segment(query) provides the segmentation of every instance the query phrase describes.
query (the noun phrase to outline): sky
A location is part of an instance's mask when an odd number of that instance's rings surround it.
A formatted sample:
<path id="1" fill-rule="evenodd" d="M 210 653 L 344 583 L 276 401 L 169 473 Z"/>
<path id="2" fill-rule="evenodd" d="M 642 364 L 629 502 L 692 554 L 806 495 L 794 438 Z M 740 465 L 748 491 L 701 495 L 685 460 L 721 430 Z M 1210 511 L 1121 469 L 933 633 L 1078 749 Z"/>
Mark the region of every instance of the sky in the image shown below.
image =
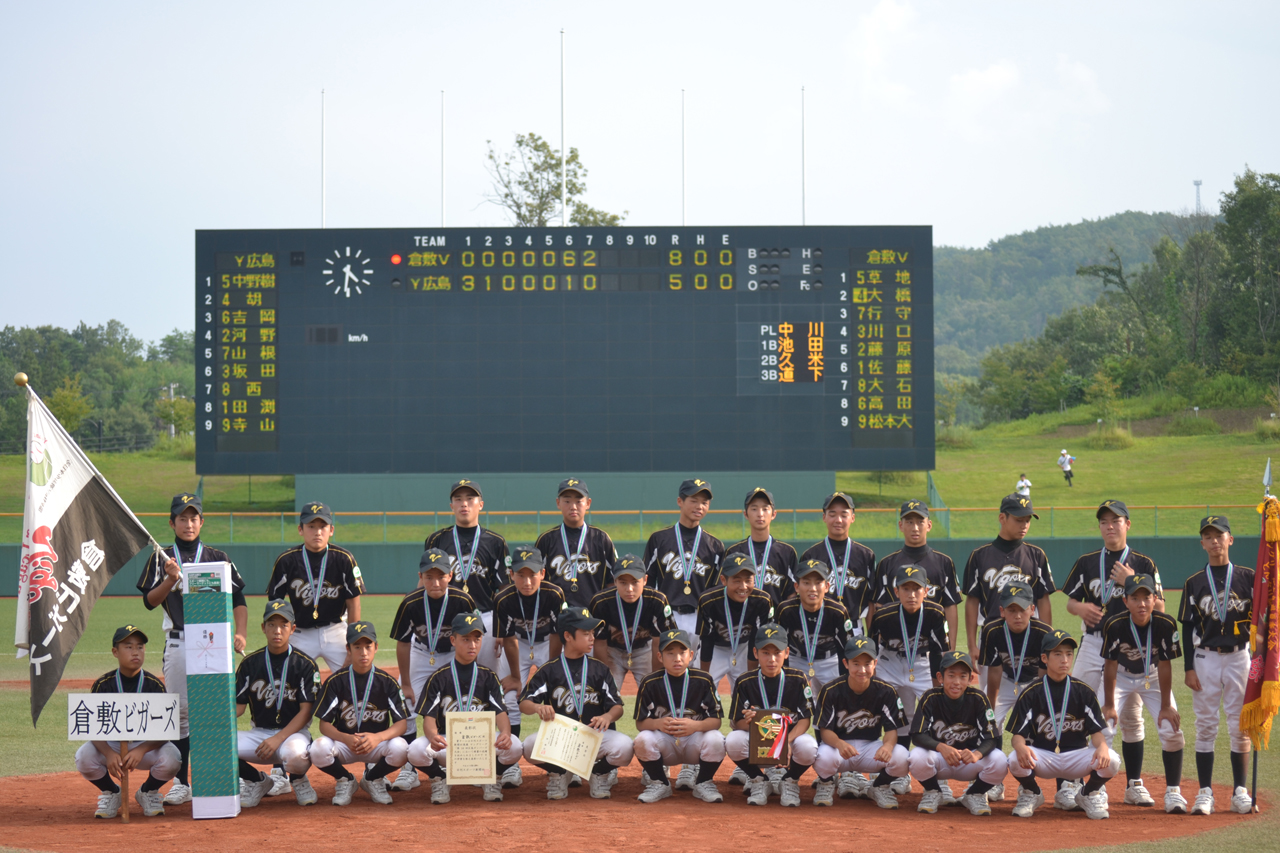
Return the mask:
<path id="1" fill-rule="evenodd" d="M 325 223 L 330 227 L 438 227 L 441 223 L 441 94 L 444 90 L 444 215 L 447 226 L 506 225 L 504 211 L 487 201 L 486 144 L 509 150 L 517 133 L 534 131 L 560 146 L 560 29 L 565 29 L 565 133 L 589 170 L 587 202 L 645 225 L 823 224 L 928 224 L 938 245 L 980 246 L 1010 233 L 1122 212 L 1191 209 L 1198 178 L 1208 209 L 1244 168 L 1280 173 L 1280 112 L 1274 108 L 1274 82 L 1280 78 L 1280 4 L 1269 2 L 859 2 L 446 3 L 420 2 L 4 3 L 0 17 L 0 326 L 100 324 L 115 317 L 146 341 L 193 325 L 194 233 L 197 229 L 319 227 L 321 218 L 321 89 L 324 94 Z M 684 91 L 685 204 L 681 203 L 681 95 Z M 802 201 L 801 88 L 804 93 L 804 205 Z"/>

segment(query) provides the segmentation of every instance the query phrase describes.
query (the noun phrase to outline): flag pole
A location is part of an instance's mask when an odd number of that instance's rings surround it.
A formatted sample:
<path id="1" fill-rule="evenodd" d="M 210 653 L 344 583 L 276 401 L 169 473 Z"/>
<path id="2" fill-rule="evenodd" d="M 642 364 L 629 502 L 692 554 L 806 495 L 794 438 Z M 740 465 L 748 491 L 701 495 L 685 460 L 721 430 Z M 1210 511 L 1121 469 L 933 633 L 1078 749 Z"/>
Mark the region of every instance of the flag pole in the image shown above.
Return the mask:
<path id="1" fill-rule="evenodd" d="M 1252 755 L 1251 813 L 1258 813 L 1257 788 L 1258 754 L 1257 744 L 1253 744 Z M 1262 480 L 1264 487 L 1264 503 L 1271 498 L 1270 488 L 1272 484 L 1271 460 L 1269 456 Z M 1266 516 L 1264 512 L 1263 517 L 1263 529 L 1262 534 L 1264 541 L 1266 538 Z M 1270 618 L 1275 618 L 1277 614 L 1270 614 Z M 1256 601 L 1253 607 L 1257 607 Z"/>

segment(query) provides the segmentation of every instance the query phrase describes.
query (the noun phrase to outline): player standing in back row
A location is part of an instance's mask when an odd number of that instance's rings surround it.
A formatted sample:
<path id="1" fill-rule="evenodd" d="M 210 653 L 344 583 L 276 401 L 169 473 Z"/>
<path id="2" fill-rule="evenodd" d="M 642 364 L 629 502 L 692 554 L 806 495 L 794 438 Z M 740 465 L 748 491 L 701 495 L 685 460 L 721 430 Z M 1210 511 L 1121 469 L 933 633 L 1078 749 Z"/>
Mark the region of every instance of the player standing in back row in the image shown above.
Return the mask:
<path id="1" fill-rule="evenodd" d="M 901 505 L 898 526 L 904 537 L 904 547 L 882 559 L 877 566 L 873 600 L 867 622 L 874 618 L 876 608 L 897 603 L 893 582 L 896 570 L 903 565 L 915 565 L 924 569 L 927 581 L 927 599 L 942 606 L 945 613 L 951 647 L 955 646 L 958 629 L 958 606 L 961 601 L 954 562 L 949 556 L 935 550 L 928 545 L 928 535 L 932 527 L 928 506 L 923 501 L 909 500 Z"/>
<path id="2" fill-rule="evenodd" d="M 571 607 L 589 607 L 594 595 L 610 585 L 612 568 L 618 558 L 613 542 L 603 530 L 587 523 L 591 500 L 587 484 L 579 478 L 568 478 L 559 484 L 556 505 L 562 516 L 562 522 L 541 534 L 534 547 L 543 556 L 548 580 L 563 591 L 566 603 Z"/>
<path id="3" fill-rule="evenodd" d="M 855 636 L 862 635 L 862 616 L 872 602 L 876 560 L 873 550 L 849 538 L 849 532 L 856 519 L 853 499 L 845 493 L 837 492 L 824 499 L 822 520 L 828 532 L 824 540 L 807 549 L 800 557 L 801 566 L 811 560 L 821 561 L 829 567 L 829 596 L 843 605 L 853 626 L 851 633 Z"/>
<path id="4" fill-rule="evenodd" d="M 719 582 L 719 571 L 726 550 L 720 540 L 705 531 L 699 524 L 709 510 L 713 496 L 709 484 L 701 479 L 684 480 L 679 489 L 677 501 L 681 517 L 675 525 L 657 531 L 649 537 L 643 557 L 648 574 L 648 587 L 664 594 L 674 612 L 673 617 L 677 627 L 690 636 L 695 656 L 698 652 L 697 615 L 699 596 Z"/>
<path id="5" fill-rule="evenodd" d="M 793 594 L 793 571 L 798 562 L 797 553 L 791 545 L 773 538 L 771 531 L 771 525 L 777 514 L 772 494 L 761 486 L 749 491 L 744 502 L 744 514 L 751 531 L 749 537 L 729 547 L 726 552 L 726 558 L 736 553 L 747 554 L 755 572 L 755 588 L 769 595 L 775 608 Z"/>

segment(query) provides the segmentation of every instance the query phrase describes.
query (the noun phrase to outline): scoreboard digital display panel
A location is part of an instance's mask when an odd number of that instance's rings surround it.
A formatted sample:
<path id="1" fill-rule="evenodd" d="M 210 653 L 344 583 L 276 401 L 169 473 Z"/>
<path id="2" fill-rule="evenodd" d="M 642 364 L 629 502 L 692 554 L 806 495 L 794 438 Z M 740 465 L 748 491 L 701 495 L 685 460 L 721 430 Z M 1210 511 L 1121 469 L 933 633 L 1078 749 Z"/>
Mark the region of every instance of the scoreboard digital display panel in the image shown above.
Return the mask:
<path id="1" fill-rule="evenodd" d="M 196 232 L 197 473 L 205 474 L 330 474 L 343 473 L 925 470 L 934 466 L 932 234 L 930 226 L 781 227 L 680 227 L 223 230 Z"/>

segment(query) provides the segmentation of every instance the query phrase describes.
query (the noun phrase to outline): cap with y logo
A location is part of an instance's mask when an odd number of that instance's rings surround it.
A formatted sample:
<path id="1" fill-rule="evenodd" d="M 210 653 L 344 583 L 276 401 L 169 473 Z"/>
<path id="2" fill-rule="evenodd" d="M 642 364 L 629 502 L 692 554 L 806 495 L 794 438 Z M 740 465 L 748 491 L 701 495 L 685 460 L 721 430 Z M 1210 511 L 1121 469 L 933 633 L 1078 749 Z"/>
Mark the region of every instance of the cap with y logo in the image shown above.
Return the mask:
<path id="1" fill-rule="evenodd" d="M 536 572 L 544 570 L 544 561 L 541 552 L 534 548 L 518 548 L 512 553 L 513 561 L 509 570 L 512 575 L 523 568 L 530 568 Z"/>
<path id="2" fill-rule="evenodd" d="M 568 492 L 575 492 L 585 498 L 589 498 L 590 496 L 587 485 L 583 480 L 575 478 L 569 478 L 560 482 L 557 493 L 557 497 L 562 496 Z"/>
<path id="3" fill-rule="evenodd" d="M 451 624 L 453 634 L 459 636 L 479 632 L 483 635 L 485 631 L 482 615 L 478 610 L 469 612 L 462 612 L 453 617 Z"/>
<path id="4" fill-rule="evenodd" d="M 841 492 L 835 492 L 825 498 L 822 504 L 822 508 L 824 512 L 828 510 L 833 503 L 842 502 L 846 504 L 850 510 L 855 510 L 855 504 L 852 498 L 846 494 Z"/>
<path id="5" fill-rule="evenodd" d="M 731 577 L 744 572 L 754 573 L 755 568 L 751 560 L 746 554 L 736 553 L 727 557 L 721 571 L 721 577 Z"/>
<path id="6" fill-rule="evenodd" d="M 708 482 L 704 480 L 695 478 L 683 481 L 679 489 L 678 495 L 681 499 L 693 496 L 701 492 L 706 492 L 709 499 L 714 497 Z"/>
<path id="7" fill-rule="evenodd" d="M 377 639 L 376 631 L 372 622 L 366 621 L 357 621 L 348 625 L 346 633 L 346 641 L 348 645 L 352 645 L 358 640 L 363 638 L 368 639 L 376 643 Z"/>
<path id="8" fill-rule="evenodd" d="M 475 492 L 477 496 L 483 497 L 479 484 L 472 480 L 468 479 L 461 479 L 453 484 L 450 489 L 449 494 L 451 500 L 460 489 L 470 489 Z"/>
<path id="9" fill-rule="evenodd" d="M 305 525 L 316 519 L 320 519 L 329 524 L 333 523 L 332 513 L 329 507 L 323 503 L 319 502 L 310 502 L 303 505 L 299 518 L 299 526 Z"/>
<path id="10" fill-rule="evenodd" d="M 615 564 L 613 568 L 612 573 L 615 578 L 621 575 L 626 575 L 636 578 L 646 577 L 647 573 L 641 558 L 633 554 L 624 554 Z"/>
<path id="11" fill-rule="evenodd" d="M 1126 503 L 1116 500 L 1105 500 L 1097 509 L 1095 514 L 1097 518 L 1101 518 L 1103 513 L 1109 511 L 1122 518 L 1130 518 Z"/>
<path id="12" fill-rule="evenodd" d="M 1072 648 L 1078 648 L 1078 642 L 1068 633 L 1060 629 L 1056 629 L 1042 636 L 1041 645 L 1041 652 L 1046 653 L 1063 645 L 1069 644 Z"/>
<path id="13" fill-rule="evenodd" d="M 1020 581 L 1009 581 L 1000 592 L 1000 606 L 1006 607 L 1017 605 L 1025 609 L 1031 607 L 1034 603 L 1034 592 L 1030 586 Z"/>
<path id="14" fill-rule="evenodd" d="M 294 610 L 291 603 L 288 599 L 280 599 L 268 601 L 264 610 L 263 621 L 264 623 L 274 616 L 281 616 L 291 623 L 296 622 Z"/>
<path id="15" fill-rule="evenodd" d="M 1019 518 L 1030 517 L 1038 519 L 1033 509 L 1031 498 L 1014 493 L 1006 496 L 1001 500 L 999 513 Z"/>
<path id="16" fill-rule="evenodd" d="M 113 647 L 117 645 L 129 637 L 135 634 L 139 636 L 143 644 L 147 643 L 148 639 L 145 633 L 139 627 L 132 625 L 126 625 L 116 629 L 114 633 L 112 643 Z"/>
<path id="17" fill-rule="evenodd" d="M 763 497 L 771 507 L 775 506 L 772 494 L 766 489 L 762 487 L 756 487 L 748 492 L 744 500 L 744 511 L 748 508 L 752 501 L 758 497 Z"/>
<path id="18" fill-rule="evenodd" d="M 929 508 L 924 502 L 916 500 L 910 500 L 901 504 L 899 515 L 900 519 L 912 514 L 918 515 L 925 519 L 929 519 Z"/>
<path id="19" fill-rule="evenodd" d="M 441 549 L 436 548 L 432 548 L 424 551 L 420 559 L 419 572 L 424 573 L 434 569 L 438 570 L 446 574 L 451 574 L 451 561 L 449 555 Z"/>
<path id="20" fill-rule="evenodd" d="M 830 568 L 824 561 L 813 559 L 809 559 L 798 565 L 794 571 L 794 576 L 798 580 L 808 575 L 813 574 L 819 575 L 822 580 L 827 580 L 831 572 Z"/>
<path id="21" fill-rule="evenodd" d="M 1199 528 L 1202 534 L 1206 528 L 1212 528 L 1225 533 L 1231 533 L 1228 517 L 1220 515 L 1210 515 L 1202 519 Z"/>
<path id="22" fill-rule="evenodd" d="M 170 513 L 171 519 L 175 518 L 182 513 L 185 509 L 193 507 L 198 513 L 202 515 L 202 502 L 199 496 L 191 493 L 181 493 L 172 498 Z"/>
<path id="23" fill-rule="evenodd" d="M 913 583 L 923 587 L 928 587 L 928 579 L 925 571 L 921 566 L 910 564 L 897 567 L 894 574 L 894 579 L 895 587 L 908 583 Z"/>
<path id="24" fill-rule="evenodd" d="M 582 607 L 570 607 L 562 610 L 557 614 L 556 621 L 557 631 L 561 632 L 582 630 L 595 631 L 604 621 L 592 615 L 589 609 Z"/>
<path id="25" fill-rule="evenodd" d="M 878 658 L 879 648 L 875 641 L 867 637 L 852 637 L 846 643 L 844 649 L 844 659 L 851 660 L 863 655 L 867 655 L 874 660 Z"/>
<path id="26" fill-rule="evenodd" d="M 790 647 L 785 629 L 775 623 L 765 623 L 757 631 L 754 647 L 758 649 L 771 646 L 781 651 Z"/>
<path id="27" fill-rule="evenodd" d="M 955 650 L 945 652 L 941 657 L 939 672 L 944 672 L 953 666 L 960 665 L 967 667 L 970 672 L 977 672 L 976 668 L 970 656 L 966 652 Z"/>
<path id="28" fill-rule="evenodd" d="M 1145 589 L 1154 594 L 1157 592 L 1155 578 L 1149 574 L 1136 574 L 1126 577 L 1124 591 L 1125 596 L 1130 596 L 1140 589 Z"/>
<path id="29" fill-rule="evenodd" d="M 679 629 L 674 629 L 663 632 L 660 637 L 659 646 L 659 651 L 665 651 L 671 644 L 679 644 L 683 646 L 687 649 L 693 647 L 689 635 L 686 631 Z"/>

